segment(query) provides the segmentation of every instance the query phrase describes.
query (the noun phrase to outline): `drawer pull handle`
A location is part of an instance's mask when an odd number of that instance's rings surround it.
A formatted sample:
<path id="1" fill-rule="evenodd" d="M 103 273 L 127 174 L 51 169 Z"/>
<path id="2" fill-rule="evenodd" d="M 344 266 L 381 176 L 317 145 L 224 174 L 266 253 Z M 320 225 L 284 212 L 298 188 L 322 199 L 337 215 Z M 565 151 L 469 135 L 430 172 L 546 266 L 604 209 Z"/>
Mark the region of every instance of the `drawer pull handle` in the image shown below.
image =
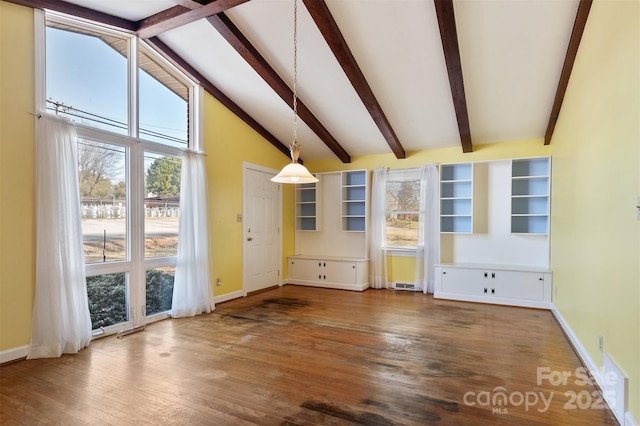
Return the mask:
<path id="1" fill-rule="evenodd" d="M 484 288 L 484 294 L 487 294 L 487 290 L 488 292 L 487 288 Z"/>
<path id="2" fill-rule="evenodd" d="M 491 293 L 491 294 L 495 294 L 495 288 L 492 288 Z"/>

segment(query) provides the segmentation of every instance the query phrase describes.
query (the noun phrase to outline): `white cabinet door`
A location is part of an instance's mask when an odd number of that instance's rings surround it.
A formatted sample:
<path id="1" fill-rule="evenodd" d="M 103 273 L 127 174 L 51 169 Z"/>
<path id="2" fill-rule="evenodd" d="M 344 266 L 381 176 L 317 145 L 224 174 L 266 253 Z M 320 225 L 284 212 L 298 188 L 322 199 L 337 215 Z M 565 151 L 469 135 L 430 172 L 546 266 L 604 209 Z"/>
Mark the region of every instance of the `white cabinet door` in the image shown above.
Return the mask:
<path id="1" fill-rule="evenodd" d="M 317 281 L 321 279 L 321 268 L 318 266 L 320 261 L 311 259 L 289 259 L 289 268 L 288 273 L 290 278 L 294 280 Z"/>
<path id="2" fill-rule="evenodd" d="M 474 269 L 456 268 L 444 268 L 442 271 L 442 291 L 446 293 L 450 293 L 472 295 L 480 296 L 483 295 L 483 289 L 480 280 L 482 276 L 482 272 Z"/>
<path id="3" fill-rule="evenodd" d="M 496 291 L 492 295 L 497 297 L 544 301 L 544 274 L 532 272 L 497 271 L 495 274 L 495 281 L 491 287 Z"/>
<path id="4" fill-rule="evenodd" d="M 352 284 L 357 284 L 356 275 L 356 266 L 354 262 L 340 261 L 328 261 L 325 263 L 323 262 L 323 273 L 323 279 L 327 281 L 334 282 Z"/>

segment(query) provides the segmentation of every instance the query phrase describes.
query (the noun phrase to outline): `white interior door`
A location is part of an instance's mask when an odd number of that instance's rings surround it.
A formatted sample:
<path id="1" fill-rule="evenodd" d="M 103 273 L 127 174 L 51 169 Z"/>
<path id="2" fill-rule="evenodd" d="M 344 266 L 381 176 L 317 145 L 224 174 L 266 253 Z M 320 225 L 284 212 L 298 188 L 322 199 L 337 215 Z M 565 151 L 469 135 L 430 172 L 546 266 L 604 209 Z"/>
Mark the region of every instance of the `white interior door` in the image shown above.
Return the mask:
<path id="1" fill-rule="evenodd" d="M 281 204 L 280 185 L 269 180 L 278 172 L 245 165 L 244 176 L 245 198 L 244 213 L 244 294 L 280 284 L 281 252 L 281 238 L 280 234 L 281 218 Z"/>

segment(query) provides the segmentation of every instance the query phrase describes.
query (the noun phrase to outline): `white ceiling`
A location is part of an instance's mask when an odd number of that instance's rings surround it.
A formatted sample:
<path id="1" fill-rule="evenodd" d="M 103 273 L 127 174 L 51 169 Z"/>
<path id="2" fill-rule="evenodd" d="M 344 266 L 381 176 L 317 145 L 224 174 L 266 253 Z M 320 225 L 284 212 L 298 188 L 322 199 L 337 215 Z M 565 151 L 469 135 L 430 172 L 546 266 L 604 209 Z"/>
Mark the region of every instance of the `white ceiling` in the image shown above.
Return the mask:
<path id="1" fill-rule="evenodd" d="M 544 137 L 578 5 L 578 0 L 454 0 L 455 14 L 472 142 L 476 145 Z M 408 152 L 435 148 L 460 146 L 460 139 L 433 0 L 325 0 L 328 7 L 351 51 L 404 149 Z M 351 156 L 392 152 L 304 6 L 298 1 L 298 96 Z M 158 35 L 158 37 L 284 144 L 291 144 L 293 121 L 291 109 L 225 40 L 205 18 Z M 293 0 L 251 0 L 224 12 L 289 86 L 293 87 Z M 178 0 L 72 0 L 78 5 L 135 21 L 174 6 Z M 334 155 L 305 123 L 298 120 L 298 137 L 304 159 L 328 158 Z"/>

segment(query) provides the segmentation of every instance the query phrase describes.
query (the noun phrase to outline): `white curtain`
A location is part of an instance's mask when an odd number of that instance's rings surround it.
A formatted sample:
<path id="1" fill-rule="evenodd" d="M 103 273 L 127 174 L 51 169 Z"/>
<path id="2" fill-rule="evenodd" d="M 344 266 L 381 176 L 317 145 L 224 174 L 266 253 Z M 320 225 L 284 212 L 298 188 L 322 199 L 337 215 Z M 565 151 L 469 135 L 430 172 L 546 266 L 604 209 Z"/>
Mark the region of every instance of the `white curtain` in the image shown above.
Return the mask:
<path id="1" fill-rule="evenodd" d="M 58 357 L 64 353 L 76 353 L 90 343 L 92 332 L 85 277 L 79 189 L 76 130 L 70 123 L 55 117 L 44 115 L 37 120 L 36 135 L 36 275 L 35 294 L 28 359 Z"/>
<path id="2" fill-rule="evenodd" d="M 371 228 L 370 252 L 371 274 L 371 284 L 373 288 L 388 288 L 386 244 L 386 182 L 387 172 L 385 168 L 375 168 L 373 171 L 373 176 L 371 202 Z"/>
<path id="3" fill-rule="evenodd" d="M 425 293 L 433 293 L 435 276 L 434 265 L 439 262 L 440 252 L 439 223 L 439 183 L 437 166 L 434 164 L 426 164 L 421 167 L 420 172 L 420 216 L 418 234 L 418 239 L 416 253 L 416 285 Z"/>
<path id="4" fill-rule="evenodd" d="M 198 315 L 211 312 L 214 308 L 212 289 L 209 242 L 209 225 L 208 216 L 206 174 L 204 160 L 204 156 L 200 153 L 189 151 L 183 156 L 182 165 L 180 201 L 179 238 L 176 273 L 174 283 L 172 309 L 172 316 L 176 318 Z"/>

